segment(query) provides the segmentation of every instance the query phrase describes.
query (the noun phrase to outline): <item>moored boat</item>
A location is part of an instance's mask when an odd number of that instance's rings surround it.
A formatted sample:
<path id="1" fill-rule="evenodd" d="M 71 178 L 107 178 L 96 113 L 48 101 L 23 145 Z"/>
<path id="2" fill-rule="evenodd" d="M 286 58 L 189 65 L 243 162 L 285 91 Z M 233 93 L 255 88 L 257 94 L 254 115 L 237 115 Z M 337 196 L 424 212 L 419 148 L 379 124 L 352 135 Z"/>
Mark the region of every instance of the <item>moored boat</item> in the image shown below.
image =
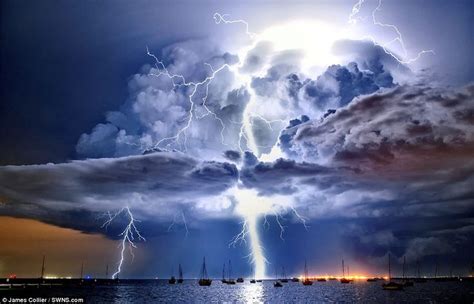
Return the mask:
<path id="1" fill-rule="evenodd" d="M 202 286 L 210 286 L 212 282 L 212 281 L 208 276 L 207 270 L 206 267 L 205 258 L 204 256 L 201 270 L 201 274 L 200 279 L 198 282 L 199 285 Z"/>
<path id="2" fill-rule="evenodd" d="M 392 281 L 391 276 L 391 256 L 389 252 L 388 257 L 388 262 L 389 274 L 388 278 L 389 282 L 387 283 L 382 284 L 382 288 L 385 290 L 403 290 L 403 285 L 399 283 L 395 282 Z"/>
<path id="3" fill-rule="evenodd" d="M 308 286 L 312 285 L 313 283 L 308 276 L 308 274 L 307 263 L 305 259 L 304 277 L 302 283 L 303 285 Z"/>
<path id="4" fill-rule="evenodd" d="M 345 278 L 345 270 L 344 259 L 342 259 L 342 268 L 343 276 L 340 280 L 341 283 L 346 284 L 353 282 L 349 279 Z"/>

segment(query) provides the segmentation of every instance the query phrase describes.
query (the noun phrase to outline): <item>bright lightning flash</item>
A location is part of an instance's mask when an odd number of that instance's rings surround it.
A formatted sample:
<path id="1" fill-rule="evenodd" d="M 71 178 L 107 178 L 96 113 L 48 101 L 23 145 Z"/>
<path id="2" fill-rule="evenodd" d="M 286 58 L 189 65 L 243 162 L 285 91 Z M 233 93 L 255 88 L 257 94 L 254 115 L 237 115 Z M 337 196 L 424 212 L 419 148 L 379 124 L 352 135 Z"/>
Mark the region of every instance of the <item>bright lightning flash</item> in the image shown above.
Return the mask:
<path id="1" fill-rule="evenodd" d="M 171 73 L 162 61 L 160 60 L 147 49 L 147 54 L 155 60 L 155 69 L 149 74 L 156 77 L 167 77 L 174 87 L 187 87 L 191 92 L 188 97 L 190 107 L 185 125 L 173 135 L 159 139 L 154 148 L 168 146 L 174 143 L 184 146 L 182 150 L 186 151 L 186 134 L 194 119 L 201 119 L 207 116 L 213 117 L 221 126 L 221 138 L 222 144 L 227 146 L 224 136 L 225 125 L 218 115 L 210 110 L 206 103 L 208 96 L 209 86 L 221 71 L 226 68 L 233 72 L 240 83 L 247 88 L 251 97 L 243 113 L 242 121 L 237 123 L 241 125 L 238 143 L 240 151 L 249 150 L 263 161 L 269 161 L 281 155 L 276 142 L 270 153 L 261 155 L 253 131 L 253 118 L 261 119 L 272 129 L 272 123 L 285 124 L 292 117 L 278 117 L 272 120 L 267 120 L 261 113 L 267 113 L 272 110 L 266 105 L 256 101 L 256 95 L 250 86 L 251 75 L 241 74 L 239 70 L 245 60 L 241 60 L 239 64 L 233 66 L 226 64 L 216 68 L 205 62 L 211 73 L 200 81 L 193 82 L 189 81 L 182 75 Z M 249 51 L 262 41 L 271 42 L 276 52 L 288 50 L 300 50 L 304 52 L 304 58 L 301 63 L 304 69 L 324 66 L 338 61 L 332 53 L 332 46 L 338 39 L 349 38 L 351 30 L 339 30 L 317 21 L 297 21 L 271 27 L 259 34 L 250 31 L 248 22 L 242 19 L 229 19 L 230 15 L 215 13 L 213 17 L 216 24 L 237 25 L 244 26 L 246 35 L 251 39 L 252 43 L 238 52 L 239 58 L 243 59 L 247 56 Z M 245 242 L 249 237 L 251 252 L 249 257 L 254 265 L 256 278 L 265 278 L 265 266 L 267 262 L 257 229 L 258 222 L 264 218 L 264 227 L 268 227 L 267 214 L 273 214 L 280 229 L 280 237 L 282 241 L 285 227 L 282 223 L 282 213 L 291 211 L 303 224 L 307 228 L 306 219 L 299 214 L 292 205 L 288 197 L 280 196 L 274 196 L 267 198 L 258 195 L 257 191 L 235 187 L 231 190 L 238 203 L 235 210 L 243 219 L 241 232 L 232 239 L 230 245 L 235 245 L 240 242 Z M 375 26 L 392 29 L 396 36 L 385 44 L 379 44 L 372 36 L 368 37 L 374 44 L 381 47 L 386 53 L 402 64 L 409 64 L 417 60 L 426 53 L 435 53 L 431 50 L 422 50 L 414 58 L 409 58 L 401 32 L 395 25 L 383 23 L 377 20 L 376 13 L 381 10 L 382 0 L 379 0 L 378 5 L 372 13 L 372 21 Z M 122 234 L 121 259 L 115 276 L 120 272 L 123 260 L 126 243 L 132 248 L 135 235 L 140 239 L 144 239 L 139 233 L 134 224 L 135 220 L 127 206 L 114 216 L 109 215 L 110 219 L 103 225 L 107 226 L 119 213 L 124 212 L 128 214 L 130 222 Z M 349 23 L 353 25 L 364 18 L 358 16 L 365 0 L 358 0 L 349 16 Z M 397 42 L 403 51 L 403 58 L 397 55 L 388 48 Z M 195 99 L 199 89 L 204 89 L 205 95 L 198 104 Z M 203 115 L 199 116 L 195 114 L 197 104 L 202 106 L 205 110 Z M 259 73 L 261 74 L 269 68 L 265 65 Z M 183 223 L 187 225 L 183 213 Z M 302 37 L 313 37 L 310 39 L 302 39 Z M 241 147 L 244 141 L 247 147 Z M 259 108 L 260 103 L 264 108 Z M 175 219 L 170 227 L 174 225 Z"/>
<path id="2" fill-rule="evenodd" d="M 135 223 L 140 221 L 135 219 L 129 207 L 128 206 L 121 209 L 114 214 L 107 212 L 108 219 L 104 223 L 101 228 L 106 228 L 121 214 L 125 215 L 128 219 L 128 223 L 122 233 L 118 235 L 122 237 L 122 239 L 119 245 L 120 251 L 120 257 L 116 271 L 113 273 L 112 278 L 115 279 L 121 271 L 123 263 L 125 256 L 125 248 L 128 246 L 133 261 L 134 256 L 133 252 L 133 248 L 136 248 L 135 241 L 139 240 L 145 241 L 145 239 L 140 233 L 135 224 Z"/>

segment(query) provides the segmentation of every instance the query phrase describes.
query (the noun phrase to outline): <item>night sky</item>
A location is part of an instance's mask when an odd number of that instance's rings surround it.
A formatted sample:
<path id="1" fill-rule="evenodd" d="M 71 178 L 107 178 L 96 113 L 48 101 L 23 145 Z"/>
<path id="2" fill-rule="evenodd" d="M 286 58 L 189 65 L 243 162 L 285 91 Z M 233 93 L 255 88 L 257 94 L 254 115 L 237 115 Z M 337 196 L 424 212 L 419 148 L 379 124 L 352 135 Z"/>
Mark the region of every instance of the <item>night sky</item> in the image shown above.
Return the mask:
<path id="1" fill-rule="evenodd" d="M 312 273 L 339 275 L 342 257 L 356 274 L 385 274 L 388 254 L 393 254 L 396 274 L 406 256 L 409 273 L 420 260 L 423 274 L 432 276 L 437 262 L 441 273 L 469 274 L 474 250 L 474 7 L 473 1 L 361 1 L 306 1 L 286 2 L 246 1 L 236 4 L 213 1 L 9 1 L 1 1 L 0 206 L 0 275 L 39 276 L 43 254 L 47 256 L 46 274 L 77 277 L 82 261 L 91 276 L 104 276 L 106 264 L 110 267 L 109 275 L 117 270 L 124 229 L 134 220 L 129 236 L 134 238 L 133 259 L 126 241 L 121 277 L 141 278 L 168 277 L 182 264 L 186 276 L 198 277 L 201 258 L 206 255 L 211 276 L 220 276 L 222 264 L 230 258 L 237 275 L 273 275 L 275 267 L 285 266 L 289 275 L 301 274 L 305 258 Z"/>

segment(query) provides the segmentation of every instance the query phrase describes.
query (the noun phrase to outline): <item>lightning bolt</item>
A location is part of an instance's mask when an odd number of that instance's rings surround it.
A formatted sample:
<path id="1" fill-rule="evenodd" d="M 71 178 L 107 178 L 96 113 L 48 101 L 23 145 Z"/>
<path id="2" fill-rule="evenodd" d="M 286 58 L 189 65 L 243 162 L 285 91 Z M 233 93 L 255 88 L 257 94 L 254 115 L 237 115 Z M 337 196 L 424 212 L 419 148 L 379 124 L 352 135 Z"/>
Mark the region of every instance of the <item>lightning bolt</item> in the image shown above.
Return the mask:
<path id="1" fill-rule="evenodd" d="M 185 215 L 184 216 L 184 212 L 181 212 L 181 221 L 185 229 L 185 239 L 189 234 L 189 232 Z M 167 230 L 169 232 L 171 231 L 174 226 L 177 222 L 177 214 L 175 214 L 172 222 L 169 226 Z"/>
<path id="2" fill-rule="evenodd" d="M 242 67 L 243 61 L 236 66 L 224 64 L 217 68 L 212 67 L 209 63 L 203 63 L 210 69 L 210 75 L 198 82 L 187 81 L 183 75 L 171 73 L 162 61 L 147 49 L 147 54 L 154 59 L 157 73 L 153 71 L 149 74 L 156 77 L 167 77 L 171 82 L 174 88 L 181 87 L 187 87 L 191 92 L 188 97 L 190 107 L 185 125 L 177 131 L 174 135 L 160 139 L 155 145 L 155 149 L 164 144 L 168 146 L 174 141 L 178 146 L 183 136 L 183 150 L 187 150 L 186 145 L 187 141 L 186 132 L 191 126 L 193 119 L 201 119 L 207 116 L 212 116 L 221 126 L 221 144 L 226 145 L 224 138 L 225 124 L 219 116 L 208 107 L 207 102 L 209 94 L 209 87 L 219 72 L 226 68 L 238 74 L 238 68 Z M 261 244 L 257 229 L 258 218 L 263 215 L 264 219 L 263 226 L 268 229 L 269 225 L 266 213 L 260 214 L 245 214 L 240 232 L 231 239 L 229 246 L 235 246 L 240 243 L 246 243 L 249 238 L 251 251 L 249 257 L 254 265 L 256 276 L 261 278 L 265 276 L 265 266 L 268 262 L 264 255 L 264 249 Z M 251 112 L 255 101 L 255 93 L 249 85 L 250 81 L 242 75 L 238 75 L 243 77 L 251 98 L 244 109 L 241 122 L 232 122 L 240 125 L 238 147 L 242 153 L 247 148 L 259 157 L 259 147 L 253 132 L 253 119 L 257 118 L 263 121 L 273 130 L 272 123 L 286 123 L 288 120 L 268 120 L 263 117 Z M 372 37 L 368 36 L 374 45 L 381 47 L 385 53 L 401 64 L 409 64 L 417 60 L 423 55 L 429 53 L 434 54 L 434 50 L 421 50 L 414 58 L 408 58 L 408 54 L 403 37 L 397 26 L 380 22 L 376 17 L 377 12 L 381 10 L 382 1 L 378 0 L 378 6 L 372 11 L 372 21 L 375 26 L 392 29 L 396 36 L 386 43 L 380 44 Z M 256 33 L 250 31 L 248 22 L 242 19 L 230 19 L 228 14 L 215 13 L 213 17 L 216 24 L 240 24 L 244 26 L 246 35 L 253 40 L 258 37 Z M 359 0 L 353 7 L 349 17 L 349 23 L 354 24 L 363 19 L 359 14 L 365 0 Z M 195 113 L 196 108 L 195 95 L 203 87 L 205 93 L 201 105 L 206 112 L 200 116 Z M 284 241 L 285 226 L 281 223 L 282 216 L 279 211 L 274 211 L 275 220 L 280 230 L 280 238 Z M 398 56 L 387 47 L 397 42 L 402 50 L 403 56 Z M 289 206 L 291 210 L 307 230 L 306 219 L 297 212 L 295 208 Z M 125 236 L 122 243 L 122 261 L 123 253 L 127 239 Z M 183 212 L 182 217 L 186 230 L 186 236 L 188 232 Z M 129 228 L 122 233 L 127 236 L 131 228 L 129 224 Z M 176 215 L 169 229 L 176 223 Z M 246 147 L 242 145 L 244 141 Z"/>
<path id="3" fill-rule="evenodd" d="M 182 135 L 184 139 L 183 146 L 183 150 L 187 152 L 187 139 L 186 132 L 191 126 L 195 113 L 194 113 L 196 105 L 193 99 L 198 91 L 198 89 L 204 86 L 205 91 L 205 95 L 202 99 L 204 108 L 207 112 L 201 116 L 196 116 L 196 118 L 201 119 L 211 114 L 221 125 L 221 144 L 226 145 L 224 141 L 224 133 L 225 125 L 223 121 L 219 118 L 217 114 L 211 111 L 206 104 L 208 98 L 209 86 L 219 72 L 226 68 L 231 68 L 231 66 L 226 63 L 215 69 L 208 63 L 203 63 L 210 68 L 211 74 L 205 77 L 202 81 L 198 82 L 187 81 L 183 75 L 171 73 L 162 61 L 150 51 L 147 46 L 147 55 L 153 58 L 155 62 L 155 67 L 158 73 L 152 72 L 148 74 L 158 78 L 163 76 L 168 78 L 171 82 L 174 88 L 181 87 L 186 87 L 191 89 L 188 99 L 190 106 L 188 117 L 184 126 L 178 130 L 176 134 L 171 136 L 162 138 L 155 144 L 154 148 L 158 148 L 163 143 L 176 141 L 178 143 Z"/>
<path id="4" fill-rule="evenodd" d="M 127 206 L 112 214 L 111 214 L 109 210 L 106 214 L 108 218 L 101 227 L 107 229 L 110 224 L 121 214 L 125 215 L 128 219 L 128 223 L 123 231 L 119 235 L 122 239 L 119 245 L 120 251 L 120 258 L 117 266 L 117 270 L 113 273 L 112 278 L 115 279 L 121 271 L 123 263 L 125 256 L 125 250 L 128 244 L 129 251 L 133 261 L 134 257 L 133 248 L 137 248 L 135 244 L 136 240 L 140 241 L 145 241 L 145 239 L 140 233 L 135 224 L 135 223 L 140 221 L 135 219 L 129 207 Z"/>
<path id="5" fill-rule="evenodd" d="M 376 13 L 381 10 L 382 0 L 378 0 L 378 4 L 372 12 L 372 21 L 374 25 L 386 28 L 392 29 L 395 33 L 395 37 L 391 40 L 383 44 L 379 44 L 372 36 L 365 36 L 364 38 L 368 39 L 376 46 L 381 47 L 386 54 L 390 56 L 394 59 L 401 64 L 410 64 L 418 60 L 422 55 L 427 54 L 435 54 L 434 50 L 422 50 L 417 53 L 414 57 L 408 59 L 408 52 L 406 48 L 404 40 L 401 32 L 396 25 L 384 23 L 380 22 L 376 17 Z M 348 22 L 351 24 L 356 24 L 359 20 L 363 20 L 364 18 L 358 16 L 363 5 L 366 0 L 358 0 L 358 2 L 354 5 L 350 14 Z M 398 43 L 403 53 L 403 57 L 401 57 L 396 54 L 389 49 L 388 46 L 398 42 Z"/>
<path id="6" fill-rule="evenodd" d="M 241 19 L 228 20 L 227 17 L 231 16 L 228 14 L 221 14 L 216 12 L 213 16 L 214 19 L 216 24 L 224 23 L 225 24 L 234 24 L 239 23 L 244 25 L 246 29 L 246 34 L 252 39 L 256 38 L 257 36 L 257 34 L 249 31 L 249 24 L 245 20 Z"/>

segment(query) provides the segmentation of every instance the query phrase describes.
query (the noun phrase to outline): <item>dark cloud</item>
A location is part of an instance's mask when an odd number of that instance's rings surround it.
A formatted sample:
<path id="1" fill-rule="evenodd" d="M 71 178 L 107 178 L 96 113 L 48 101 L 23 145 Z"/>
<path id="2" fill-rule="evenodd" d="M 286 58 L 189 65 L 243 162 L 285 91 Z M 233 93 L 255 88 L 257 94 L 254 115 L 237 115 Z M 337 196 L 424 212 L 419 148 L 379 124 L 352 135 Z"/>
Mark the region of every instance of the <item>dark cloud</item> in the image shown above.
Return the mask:
<path id="1" fill-rule="evenodd" d="M 350 62 L 347 66 L 335 65 L 330 66 L 325 72 L 314 81 L 310 81 L 303 87 L 305 96 L 314 106 L 323 110 L 327 110 L 327 104 L 332 101 L 337 100 L 336 107 L 344 106 L 350 102 L 355 97 L 368 94 L 375 92 L 381 88 L 389 88 L 394 85 L 392 77 L 389 72 L 385 71 L 382 65 L 376 67 L 372 67 L 367 70 L 360 70 L 356 62 Z"/>
<path id="2" fill-rule="evenodd" d="M 51 164 L 28 166 L 5 166 L 0 168 L 0 196 L 5 204 L 2 207 L 2 212 L 19 216 L 38 217 L 56 215 L 60 218 L 52 219 L 62 223 L 63 214 L 79 213 L 94 214 L 117 210 L 127 205 L 142 219 L 157 222 L 164 218 L 168 221 L 171 214 L 183 210 L 193 209 L 196 216 L 200 211 L 199 203 L 207 210 L 203 215 L 217 214 L 225 215 L 225 210 L 207 204 L 203 199 L 218 195 L 236 184 L 238 177 L 237 168 L 233 164 L 208 161 L 200 161 L 179 152 L 160 152 L 145 155 L 108 159 L 92 159 L 60 164 Z M 81 223 L 76 220 L 70 222 L 70 227 L 80 227 Z"/>
<path id="3" fill-rule="evenodd" d="M 253 158 L 253 154 L 248 154 L 246 159 L 245 166 L 241 171 L 240 178 L 242 182 L 246 187 L 259 189 L 261 195 L 284 194 L 290 194 L 296 192 L 296 187 L 301 178 L 306 178 L 328 174 L 331 170 L 325 167 L 310 163 L 297 163 L 296 161 L 287 159 L 279 159 L 274 162 L 260 162 Z"/>
<path id="4" fill-rule="evenodd" d="M 232 161 L 240 161 L 241 157 L 240 151 L 228 150 L 224 152 L 224 154 L 225 158 Z"/>
<path id="5" fill-rule="evenodd" d="M 297 154 L 304 159 L 335 162 L 368 170 L 383 166 L 385 172 L 389 169 L 402 171 L 408 174 L 414 170 L 430 170 L 438 165 L 450 167 L 470 159 L 474 148 L 474 132 L 472 122 L 464 117 L 473 110 L 473 87 L 469 86 L 458 92 L 454 92 L 421 86 L 402 86 L 391 90 L 360 98 L 321 121 L 316 120 L 284 130 L 282 134 L 282 146 L 288 153 Z M 424 162 L 419 162 L 422 156 Z"/>

